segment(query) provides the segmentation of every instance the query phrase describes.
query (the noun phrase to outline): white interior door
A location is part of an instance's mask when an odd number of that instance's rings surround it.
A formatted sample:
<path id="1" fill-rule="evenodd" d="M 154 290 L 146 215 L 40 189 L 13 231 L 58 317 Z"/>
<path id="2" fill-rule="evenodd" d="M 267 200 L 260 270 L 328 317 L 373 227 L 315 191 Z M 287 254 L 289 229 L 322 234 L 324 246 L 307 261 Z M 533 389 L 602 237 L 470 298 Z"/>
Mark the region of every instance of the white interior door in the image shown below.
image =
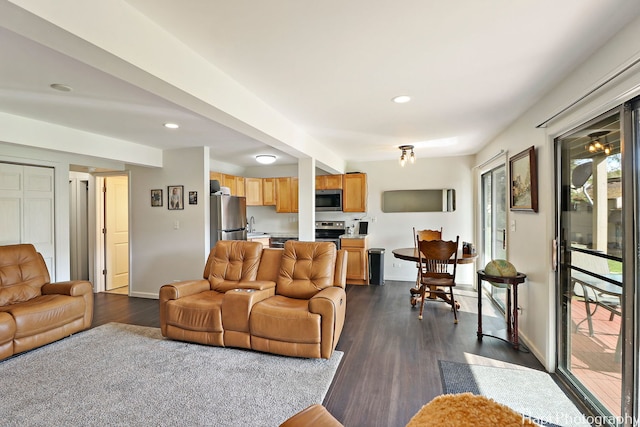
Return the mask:
<path id="1" fill-rule="evenodd" d="M 128 176 L 110 176 L 105 178 L 105 203 L 106 243 L 106 291 L 124 287 L 129 285 L 129 251 L 128 206 Z"/>

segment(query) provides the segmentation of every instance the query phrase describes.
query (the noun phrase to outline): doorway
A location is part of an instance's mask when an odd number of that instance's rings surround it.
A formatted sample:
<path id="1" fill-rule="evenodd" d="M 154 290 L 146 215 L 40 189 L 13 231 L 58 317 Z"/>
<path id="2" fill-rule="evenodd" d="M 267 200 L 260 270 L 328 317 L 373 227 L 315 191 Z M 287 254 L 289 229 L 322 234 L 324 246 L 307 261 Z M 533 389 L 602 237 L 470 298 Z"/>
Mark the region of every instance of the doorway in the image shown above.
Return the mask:
<path id="1" fill-rule="evenodd" d="M 482 265 L 486 265 L 490 261 L 494 259 L 506 259 L 507 253 L 507 232 L 506 227 L 507 217 L 506 166 L 503 164 L 481 174 L 482 204 L 482 252 L 483 258 Z M 506 298 L 506 289 L 484 282 L 485 289 L 497 305 L 504 311 Z"/>
<path id="2" fill-rule="evenodd" d="M 130 295 L 129 268 L 129 183 L 128 175 L 110 175 L 101 177 L 99 184 L 102 189 L 101 207 L 100 244 L 97 250 L 102 253 L 101 260 L 103 265 L 101 279 L 102 285 L 100 289 L 106 292 L 126 295 Z"/>
<path id="3" fill-rule="evenodd" d="M 628 196 L 623 194 L 623 181 L 627 173 L 634 173 L 624 167 L 625 139 L 623 123 L 628 120 L 622 108 L 618 108 L 556 139 L 558 214 L 558 292 L 560 316 L 558 322 L 559 342 L 558 353 L 558 371 L 589 404 L 594 412 L 606 417 L 619 417 L 623 414 L 624 376 L 631 377 L 631 372 L 625 373 L 623 369 L 624 350 L 623 335 L 626 311 L 624 302 L 628 293 L 633 294 L 632 284 L 623 279 L 626 258 L 623 249 L 633 241 L 625 241 L 623 214 Z"/>

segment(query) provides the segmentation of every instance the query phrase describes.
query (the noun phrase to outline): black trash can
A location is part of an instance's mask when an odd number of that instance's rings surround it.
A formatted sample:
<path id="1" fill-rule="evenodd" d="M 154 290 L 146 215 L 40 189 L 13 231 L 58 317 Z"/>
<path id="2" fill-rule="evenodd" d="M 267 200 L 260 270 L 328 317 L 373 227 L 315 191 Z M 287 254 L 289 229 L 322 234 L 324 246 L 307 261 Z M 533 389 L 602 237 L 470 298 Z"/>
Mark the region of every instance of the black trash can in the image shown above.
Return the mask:
<path id="1" fill-rule="evenodd" d="M 384 285 L 384 256 L 385 248 L 372 248 L 368 250 L 369 273 L 369 284 L 374 285 Z"/>

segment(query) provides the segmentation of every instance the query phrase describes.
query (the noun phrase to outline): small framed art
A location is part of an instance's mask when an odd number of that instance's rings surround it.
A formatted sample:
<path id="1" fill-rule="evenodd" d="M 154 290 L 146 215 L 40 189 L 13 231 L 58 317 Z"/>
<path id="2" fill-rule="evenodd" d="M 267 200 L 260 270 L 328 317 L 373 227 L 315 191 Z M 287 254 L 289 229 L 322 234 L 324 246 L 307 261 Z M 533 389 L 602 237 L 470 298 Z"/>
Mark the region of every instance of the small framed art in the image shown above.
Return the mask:
<path id="1" fill-rule="evenodd" d="M 190 206 L 191 205 L 197 205 L 197 191 L 189 191 L 188 198 Z"/>
<path id="2" fill-rule="evenodd" d="M 163 190 L 161 189 L 152 189 L 151 192 L 151 206 L 154 207 L 159 207 L 163 206 Z"/>
<path id="3" fill-rule="evenodd" d="M 180 210 L 184 209 L 184 186 L 180 185 L 173 186 L 168 186 L 168 210 Z"/>
<path id="4" fill-rule="evenodd" d="M 538 194 L 537 171 L 535 146 L 532 146 L 527 149 L 511 157 L 509 161 L 510 181 L 510 210 L 515 211 L 529 211 L 538 212 Z"/>

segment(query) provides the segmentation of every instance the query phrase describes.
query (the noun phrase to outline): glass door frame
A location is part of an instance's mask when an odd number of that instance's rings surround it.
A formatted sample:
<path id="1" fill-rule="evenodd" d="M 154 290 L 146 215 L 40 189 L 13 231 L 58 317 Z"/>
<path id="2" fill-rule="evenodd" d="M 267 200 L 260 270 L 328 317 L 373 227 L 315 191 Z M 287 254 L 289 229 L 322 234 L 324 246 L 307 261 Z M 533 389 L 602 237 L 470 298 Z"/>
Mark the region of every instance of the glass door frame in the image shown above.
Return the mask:
<path id="1" fill-rule="evenodd" d="M 604 416 L 603 408 L 591 394 L 579 386 L 577 380 L 562 364 L 567 357 L 567 347 L 563 322 L 563 285 L 568 279 L 568 272 L 563 258 L 567 251 L 562 248 L 561 223 L 563 190 L 561 179 L 562 157 L 562 147 L 560 141 L 564 136 L 612 115 L 618 113 L 620 118 L 620 138 L 621 150 L 623 207 L 622 207 L 624 238 L 622 248 L 623 268 L 622 333 L 622 344 L 621 365 L 622 373 L 621 418 L 608 425 L 629 426 L 637 426 L 633 422 L 638 416 L 638 392 L 639 376 L 638 369 L 640 356 L 635 349 L 638 342 L 638 311 L 640 296 L 636 291 L 638 279 L 638 265 L 637 258 L 640 253 L 638 218 L 640 210 L 638 191 L 640 191 L 640 173 L 638 156 L 640 152 L 637 147 L 640 142 L 639 134 L 640 126 L 640 101 L 626 103 L 597 116 L 554 138 L 553 144 L 556 198 L 555 196 L 555 240 L 554 253 L 557 254 L 553 267 L 556 272 L 556 372 L 561 380 L 583 401 L 593 416 Z"/>
<path id="2" fill-rule="evenodd" d="M 486 220 L 487 211 L 484 209 L 486 205 L 485 176 L 490 180 L 490 190 L 491 204 L 492 208 L 498 204 L 497 196 L 499 192 L 496 187 L 497 183 L 495 179 L 497 172 L 502 172 L 505 178 L 502 191 L 504 198 L 503 204 L 504 208 L 504 227 L 502 231 L 502 250 L 505 254 L 502 258 L 506 259 L 507 247 L 507 230 L 506 232 L 508 214 L 507 207 L 507 170 L 506 161 L 494 164 L 490 167 L 479 173 L 481 193 L 480 195 L 481 203 L 481 245 L 482 249 L 481 253 L 484 266 L 488 260 L 496 258 L 498 242 L 498 231 L 496 228 L 496 219 L 498 212 L 494 209 L 491 209 L 491 241 L 487 243 Z M 504 314 L 506 309 L 506 305 L 504 301 L 507 291 L 503 288 L 497 288 L 485 282 L 477 286 L 485 286 L 485 290 L 492 300 L 495 306 Z M 490 254 L 486 253 L 487 246 L 490 246 Z"/>

